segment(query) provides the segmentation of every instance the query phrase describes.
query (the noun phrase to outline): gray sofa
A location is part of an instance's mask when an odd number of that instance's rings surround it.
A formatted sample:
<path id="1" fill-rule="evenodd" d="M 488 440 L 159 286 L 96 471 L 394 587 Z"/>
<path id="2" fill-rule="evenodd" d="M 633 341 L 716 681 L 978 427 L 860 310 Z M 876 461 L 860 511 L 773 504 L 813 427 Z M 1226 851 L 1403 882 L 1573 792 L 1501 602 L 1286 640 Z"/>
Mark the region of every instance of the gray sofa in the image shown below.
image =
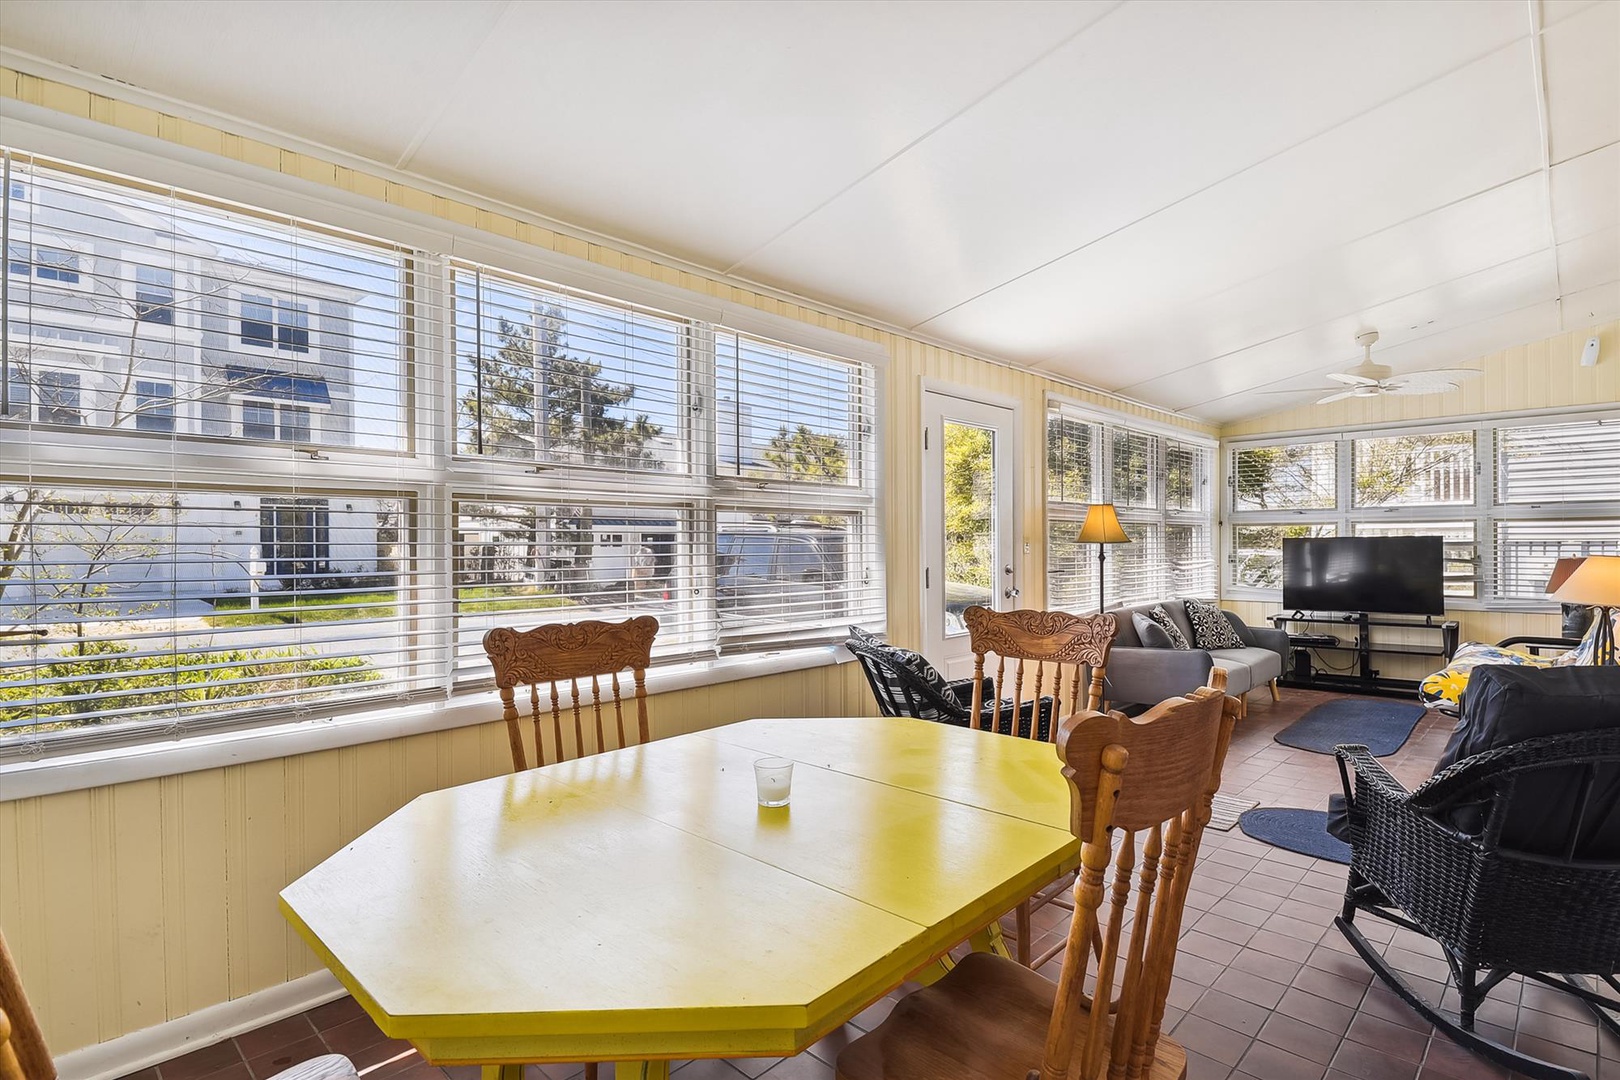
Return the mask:
<path id="1" fill-rule="evenodd" d="M 1278 695 L 1274 681 L 1282 676 L 1289 640 L 1285 631 L 1248 626 L 1232 612 L 1225 612 L 1245 644 L 1244 648 L 1208 651 L 1196 648 L 1186 650 L 1144 647 L 1133 626 L 1132 613 L 1146 613 L 1161 603 L 1190 643 L 1195 640 L 1181 600 L 1163 600 L 1114 610 L 1119 622 L 1119 631 L 1107 663 L 1105 697 L 1112 705 L 1153 704 L 1206 684 L 1211 666 L 1220 666 L 1228 672 L 1227 692 L 1241 700 L 1249 691 L 1269 684 L 1274 697 Z"/>

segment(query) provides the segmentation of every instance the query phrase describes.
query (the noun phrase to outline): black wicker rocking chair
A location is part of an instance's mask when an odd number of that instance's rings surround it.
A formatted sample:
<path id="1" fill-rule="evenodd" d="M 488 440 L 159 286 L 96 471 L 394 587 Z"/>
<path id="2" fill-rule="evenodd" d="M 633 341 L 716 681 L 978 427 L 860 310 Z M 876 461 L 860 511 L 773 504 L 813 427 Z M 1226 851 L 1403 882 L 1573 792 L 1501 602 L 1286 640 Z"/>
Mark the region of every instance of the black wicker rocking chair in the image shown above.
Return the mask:
<path id="1" fill-rule="evenodd" d="M 1547 1080 L 1590 1080 L 1583 1074 L 1505 1046 L 1475 1029 L 1475 1011 L 1494 987 L 1514 973 L 1580 998 L 1609 1030 L 1620 1038 L 1620 769 L 1620 725 L 1526 740 L 1472 756 L 1442 771 L 1409 793 L 1361 746 L 1340 746 L 1336 750 L 1349 807 L 1352 859 L 1343 913 L 1334 922 L 1370 968 L 1416 1012 L 1459 1044 L 1518 1073 Z M 1353 923 L 1360 912 L 1433 938 L 1443 947 L 1461 1005 L 1454 1016 L 1421 998 Z"/>

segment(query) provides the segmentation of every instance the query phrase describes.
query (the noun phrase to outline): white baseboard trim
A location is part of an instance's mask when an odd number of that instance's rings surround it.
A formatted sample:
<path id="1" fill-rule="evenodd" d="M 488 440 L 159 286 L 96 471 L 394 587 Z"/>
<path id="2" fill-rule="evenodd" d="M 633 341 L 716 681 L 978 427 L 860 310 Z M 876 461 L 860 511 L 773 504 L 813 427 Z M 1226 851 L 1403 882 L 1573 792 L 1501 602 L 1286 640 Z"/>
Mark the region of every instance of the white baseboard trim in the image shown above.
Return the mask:
<path id="1" fill-rule="evenodd" d="M 219 1042 L 343 996 L 347 992 L 330 972 L 324 970 L 232 1000 L 209 1006 L 167 1022 L 63 1054 L 54 1060 L 61 1080 L 112 1080 Z"/>

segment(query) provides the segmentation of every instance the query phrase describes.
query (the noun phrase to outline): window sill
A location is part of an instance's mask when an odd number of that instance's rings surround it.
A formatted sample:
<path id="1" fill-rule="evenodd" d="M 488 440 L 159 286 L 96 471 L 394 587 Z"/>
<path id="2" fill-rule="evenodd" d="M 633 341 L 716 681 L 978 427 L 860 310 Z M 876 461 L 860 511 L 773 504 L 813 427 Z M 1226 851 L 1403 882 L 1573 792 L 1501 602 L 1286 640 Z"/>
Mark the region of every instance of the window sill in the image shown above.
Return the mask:
<path id="1" fill-rule="evenodd" d="M 396 707 L 370 712 L 227 731 L 12 763 L 0 768 L 0 803 L 273 759 L 500 721 L 500 704 L 493 688 L 461 693 L 445 701 Z M 840 645 L 821 645 L 650 669 L 646 681 L 649 696 L 849 662 L 853 659 Z M 652 704 L 652 717 L 657 720 L 656 703 Z"/>

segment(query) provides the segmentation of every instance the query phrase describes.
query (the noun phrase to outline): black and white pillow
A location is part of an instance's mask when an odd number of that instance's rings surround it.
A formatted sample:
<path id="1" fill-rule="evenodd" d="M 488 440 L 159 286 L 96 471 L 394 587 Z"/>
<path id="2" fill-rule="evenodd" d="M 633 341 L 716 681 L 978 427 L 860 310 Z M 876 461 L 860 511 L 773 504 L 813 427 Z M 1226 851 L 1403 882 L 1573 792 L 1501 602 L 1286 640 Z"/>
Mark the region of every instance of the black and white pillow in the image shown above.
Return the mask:
<path id="1" fill-rule="evenodd" d="M 1182 631 L 1162 605 L 1157 605 L 1147 613 L 1149 618 L 1162 629 L 1169 640 L 1169 647 L 1185 651 L 1191 647 Z"/>
<path id="2" fill-rule="evenodd" d="M 891 663 L 910 672 L 931 689 L 948 700 L 955 700 L 947 682 L 932 665 L 921 654 L 889 643 L 857 626 L 851 625 L 849 629 L 851 639 L 878 652 Z"/>
<path id="3" fill-rule="evenodd" d="M 1217 607 L 1199 600 L 1187 599 L 1183 603 L 1193 630 L 1194 640 L 1198 648 L 1209 650 L 1239 649 L 1244 646 L 1243 640 L 1221 610 Z"/>

